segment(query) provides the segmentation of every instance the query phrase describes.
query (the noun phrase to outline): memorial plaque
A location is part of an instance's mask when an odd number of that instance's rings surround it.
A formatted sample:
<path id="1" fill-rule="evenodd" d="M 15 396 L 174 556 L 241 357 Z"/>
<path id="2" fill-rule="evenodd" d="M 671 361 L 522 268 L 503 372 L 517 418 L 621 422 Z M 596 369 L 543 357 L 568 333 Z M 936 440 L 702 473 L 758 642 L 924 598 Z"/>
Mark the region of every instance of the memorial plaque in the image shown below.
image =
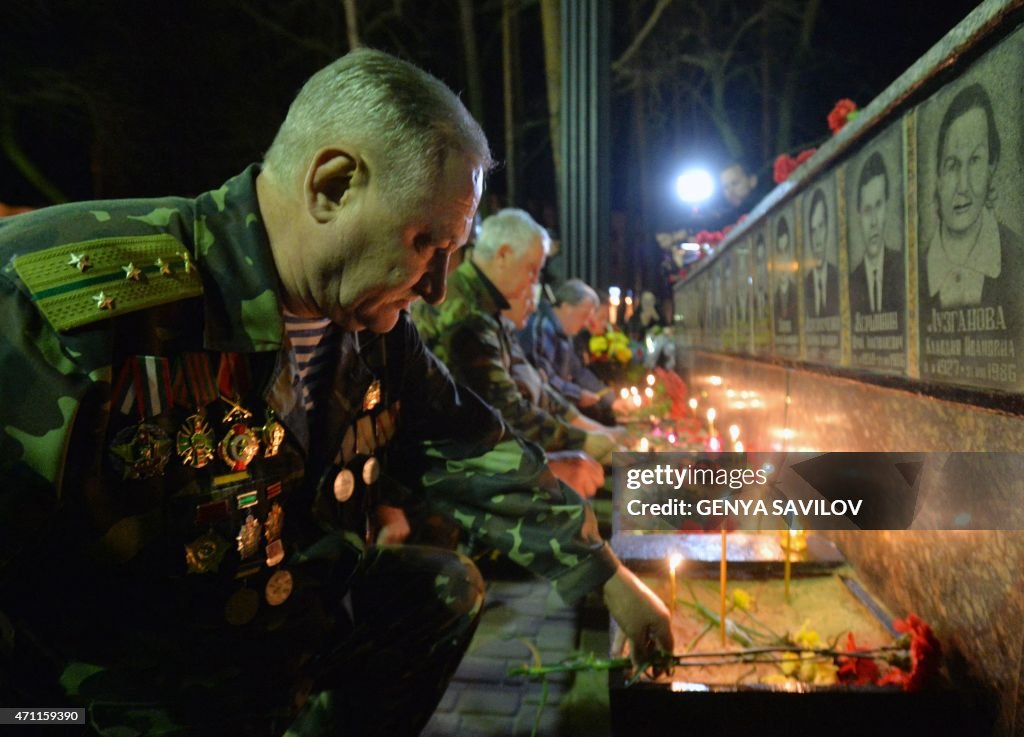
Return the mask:
<path id="1" fill-rule="evenodd" d="M 794 208 L 790 205 L 773 215 L 769 222 L 769 232 L 772 244 L 771 276 L 772 280 L 772 311 L 775 355 L 788 358 L 800 358 L 798 300 L 799 259 L 796 250 L 796 232 L 794 220 Z"/>
<path id="2" fill-rule="evenodd" d="M 879 371 L 903 373 L 906 368 L 906 306 L 904 196 L 901 125 L 896 122 L 847 163 L 845 176 L 847 205 L 847 240 L 849 251 L 849 292 L 852 365 Z"/>
<path id="3" fill-rule="evenodd" d="M 1021 239 L 1024 183 L 1021 143 L 1021 82 L 1024 64 L 1024 32 L 1018 31 L 984 56 L 963 75 L 921 105 L 917 114 L 920 372 L 923 379 L 1017 392 L 1022 386 L 1024 278 L 1024 244 Z"/>
<path id="4" fill-rule="evenodd" d="M 772 337 L 771 328 L 771 286 L 769 278 L 769 257 L 765 229 L 763 225 L 752 236 L 753 247 L 752 292 L 753 348 L 755 354 L 767 354 L 771 352 Z"/>
<path id="5" fill-rule="evenodd" d="M 803 239 L 804 328 L 807 360 L 836 366 L 841 363 L 839 276 L 837 252 L 837 213 L 835 191 L 835 176 L 833 172 L 824 176 L 819 183 L 801 197 L 801 213 L 803 221 Z"/>

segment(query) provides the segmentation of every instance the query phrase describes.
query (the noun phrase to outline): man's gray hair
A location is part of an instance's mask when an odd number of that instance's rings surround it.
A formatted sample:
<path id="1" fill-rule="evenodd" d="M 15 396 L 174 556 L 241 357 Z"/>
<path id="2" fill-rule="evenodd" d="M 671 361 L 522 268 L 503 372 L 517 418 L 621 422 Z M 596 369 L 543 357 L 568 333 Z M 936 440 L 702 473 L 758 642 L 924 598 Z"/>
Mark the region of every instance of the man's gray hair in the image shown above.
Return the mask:
<path id="1" fill-rule="evenodd" d="M 546 257 L 550 247 L 550 237 L 547 231 L 532 218 L 526 211 L 515 208 L 506 208 L 484 219 L 474 250 L 475 255 L 485 261 L 491 261 L 502 244 L 509 244 L 517 255 L 522 255 L 535 240 L 539 238 Z"/>
<path id="2" fill-rule="evenodd" d="M 596 291 L 582 280 L 577 278 L 573 278 L 564 282 L 554 290 L 554 297 L 556 304 L 561 305 L 563 304 L 573 306 L 578 305 L 585 301 L 590 301 L 595 307 L 600 305 L 600 299 Z"/>
<path id="3" fill-rule="evenodd" d="M 318 149 L 343 142 L 376 154 L 381 184 L 389 194 L 415 196 L 429 191 L 429 181 L 440 173 L 449 154 L 467 156 L 485 171 L 493 164 L 485 134 L 456 95 L 441 81 L 417 67 L 381 51 L 358 48 L 314 74 L 300 90 L 265 157 L 264 166 L 287 186 L 296 186 Z"/>

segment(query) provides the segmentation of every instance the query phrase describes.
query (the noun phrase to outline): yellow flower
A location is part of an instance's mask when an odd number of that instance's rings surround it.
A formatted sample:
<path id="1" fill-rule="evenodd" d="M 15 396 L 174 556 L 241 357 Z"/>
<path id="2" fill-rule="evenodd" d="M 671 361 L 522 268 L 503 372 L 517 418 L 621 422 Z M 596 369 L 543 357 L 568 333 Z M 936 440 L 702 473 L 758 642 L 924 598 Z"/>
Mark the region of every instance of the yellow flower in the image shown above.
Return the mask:
<path id="1" fill-rule="evenodd" d="M 602 354 L 608 350 L 609 344 L 608 340 L 605 336 L 595 335 L 590 338 L 589 343 L 589 349 L 592 354 Z"/>
<path id="2" fill-rule="evenodd" d="M 816 678 L 818 667 L 818 663 L 811 659 L 814 657 L 814 653 L 805 651 L 800 654 L 801 659 L 798 676 L 799 680 L 809 683 L 813 683 Z"/>
<path id="3" fill-rule="evenodd" d="M 837 673 L 838 667 L 832 662 L 818 663 L 813 683 L 816 685 L 831 685 L 837 683 Z"/>
<path id="4" fill-rule="evenodd" d="M 816 631 L 809 629 L 809 620 L 806 620 L 798 631 L 790 635 L 790 639 L 792 643 L 803 648 L 812 649 L 817 649 L 822 646 L 821 639 Z"/>
<path id="5" fill-rule="evenodd" d="M 782 655 L 783 662 L 780 664 L 780 668 L 783 674 L 787 676 L 791 676 L 796 672 L 800 662 L 800 656 L 794 652 L 784 652 Z"/>
<path id="6" fill-rule="evenodd" d="M 632 351 L 627 347 L 617 347 L 614 352 L 615 357 L 619 362 L 623 363 L 627 363 L 631 360 L 632 356 Z"/>
<path id="7" fill-rule="evenodd" d="M 745 611 L 750 611 L 754 605 L 755 601 L 751 594 L 744 589 L 738 588 L 733 590 L 732 597 L 733 603 L 736 608 Z"/>

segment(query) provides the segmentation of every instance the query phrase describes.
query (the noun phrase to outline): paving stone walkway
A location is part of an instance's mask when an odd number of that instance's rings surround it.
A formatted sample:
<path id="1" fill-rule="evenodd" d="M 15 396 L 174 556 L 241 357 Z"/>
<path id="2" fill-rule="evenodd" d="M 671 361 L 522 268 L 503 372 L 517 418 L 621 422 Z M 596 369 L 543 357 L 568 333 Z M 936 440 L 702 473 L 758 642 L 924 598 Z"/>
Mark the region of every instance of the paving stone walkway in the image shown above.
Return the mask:
<path id="1" fill-rule="evenodd" d="M 587 693 L 574 692 L 574 686 L 588 679 L 574 678 L 567 674 L 549 675 L 546 704 L 538 716 L 543 687 L 541 683 L 507 675 L 508 668 L 532 661 L 531 646 L 536 648 L 543 662 L 558 662 L 578 652 L 581 635 L 579 610 L 563 605 L 546 580 L 506 581 L 489 582 L 486 607 L 473 642 L 432 719 L 421 737 L 529 737 L 536 726 L 536 737 L 555 737 L 580 734 L 575 725 L 579 722 L 579 702 L 585 702 L 588 719 L 593 721 L 593 711 L 597 711 L 597 729 L 588 728 L 588 737 L 598 737 L 607 733 L 607 696 L 601 693 L 602 682 L 595 688 L 592 681 L 586 688 Z M 593 646 L 595 633 L 590 633 L 589 642 Z M 606 648 L 607 633 L 603 633 Z"/>

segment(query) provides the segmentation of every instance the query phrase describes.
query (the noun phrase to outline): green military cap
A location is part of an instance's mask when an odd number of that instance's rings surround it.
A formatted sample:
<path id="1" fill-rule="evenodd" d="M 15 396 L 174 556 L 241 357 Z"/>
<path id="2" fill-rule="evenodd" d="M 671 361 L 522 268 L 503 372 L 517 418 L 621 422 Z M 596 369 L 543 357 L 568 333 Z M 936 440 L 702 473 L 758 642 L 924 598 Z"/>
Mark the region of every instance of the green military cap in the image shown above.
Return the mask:
<path id="1" fill-rule="evenodd" d="M 153 235 L 104 238 L 57 246 L 34 253 L 14 257 L 14 267 L 41 312 L 56 330 L 63 331 L 120 315 L 196 296 L 202 294 L 202 283 L 188 249 L 170 233 Z"/>

